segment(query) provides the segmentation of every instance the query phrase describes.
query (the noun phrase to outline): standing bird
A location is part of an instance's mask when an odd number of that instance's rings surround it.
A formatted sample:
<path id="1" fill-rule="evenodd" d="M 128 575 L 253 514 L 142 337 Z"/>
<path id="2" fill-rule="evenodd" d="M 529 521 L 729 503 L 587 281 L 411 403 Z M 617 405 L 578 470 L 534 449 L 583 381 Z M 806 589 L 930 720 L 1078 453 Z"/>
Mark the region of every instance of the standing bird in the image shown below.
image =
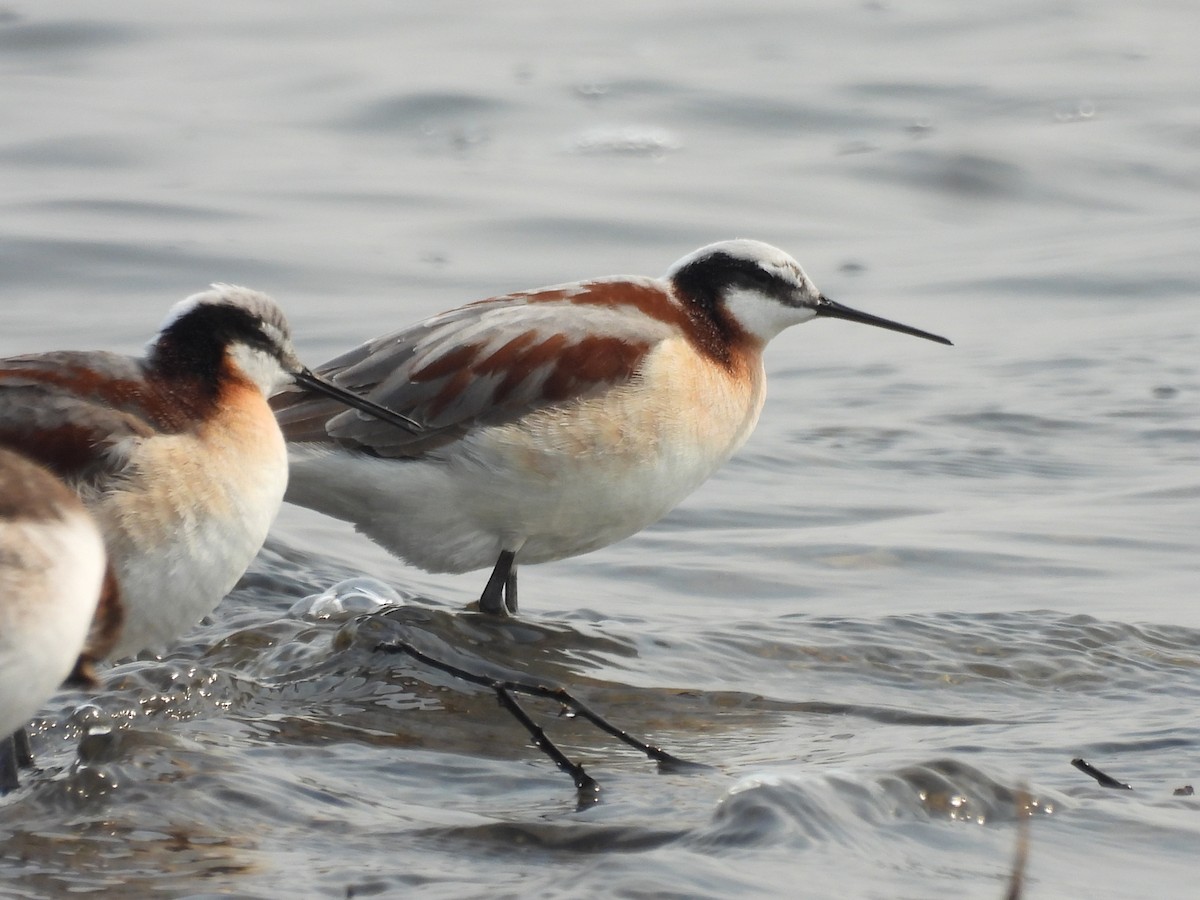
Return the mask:
<path id="1" fill-rule="evenodd" d="M 823 296 L 790 255 L 759 241 L 735 240 L 704 246 L 673 265 L 663 278 L 614 277 L 519 292 L 463 306 L 362 345 L 318 368 L 321 375 L 421 422 L 422 431 L 406 434 L 345 413 L 310 390 L 291 390 L 272 399 L 290 449 L 292 473 L 286 499 L 345 520 L 395 554 L 429 572 L 459 572 L 494 567 L 480 599 L 480 610 L 500 615 L 517 611 L 517 564 L 552 561 L 598 549 L 635 533 L 663 516 L 716 471 L 745 441 L 756 424 L 765 396 L 764 346 L 786 327 L 822 316 L 863 323 L 948 344 L 944 338 L 848 308 Z"/>
<path id="2" fill-rule="evenodd" d="M 170 643 L 210 611 L 230 591 L 259 550 L 282 501 L 288 475 L 285 444 L 265 398 L 292 381 L 329 397 L 342 410 L 346 405 L 405 429 L 416 429 L 414 423 L 315 376 L 298 361 L 282 310 L 266 295 L 240 287 L 217 285 L 176 304 L 142 359 L 105 352 L 50 352 L 0 360 L 0 444 L 20 451 L 49 468 L 78 493 L 99 525 L 124 603 L 125 624 L 108 658 L 117 659 Z"/>
<path id="3" fill-rule="evenodd" d="M 103 539 L 97 526 L 76 495 L 48 471 L 16 453 L 0 448 L 0 794 L 17 787 L 17 765 L 31 761 L 23 725 L 73 672 L 81 678 L 87 670 L 81 657 L 93 618 L 103 626 L 97 640 L 110 641 L 119 619 L 107 569 Z M 101 615 L 96 616 L 103 588 L 107 588 Z"/>

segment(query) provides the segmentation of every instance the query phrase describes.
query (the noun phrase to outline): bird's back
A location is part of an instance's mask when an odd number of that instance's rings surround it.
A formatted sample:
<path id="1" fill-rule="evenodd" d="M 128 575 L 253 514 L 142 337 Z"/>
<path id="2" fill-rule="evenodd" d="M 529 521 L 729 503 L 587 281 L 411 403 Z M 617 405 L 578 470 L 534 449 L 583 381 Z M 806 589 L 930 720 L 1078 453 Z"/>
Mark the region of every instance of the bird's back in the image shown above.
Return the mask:
<path id="1" fill-rule="evenodd" d="M 652 279 L 606 279 L 517 293 L 460 307 L 364 344 L 320 366 L 318 373 L 395 411 L 411 416 L 425 427 L 421 433 L 408 434 L 358 415 L 309 392 L 290 389 L 273 398 L 276 415 L 288 442 L 334 443 L 383 457 L 413 457 L 454 440 L 473 427 L 498 425 L 522 419 L 535 411 L 575 403 L 633 379 L 651 349 L 678 332 L 678 314 L 664 288 Z M 654 315 L 644 297 L 652 297 L 670 316 Z"/>

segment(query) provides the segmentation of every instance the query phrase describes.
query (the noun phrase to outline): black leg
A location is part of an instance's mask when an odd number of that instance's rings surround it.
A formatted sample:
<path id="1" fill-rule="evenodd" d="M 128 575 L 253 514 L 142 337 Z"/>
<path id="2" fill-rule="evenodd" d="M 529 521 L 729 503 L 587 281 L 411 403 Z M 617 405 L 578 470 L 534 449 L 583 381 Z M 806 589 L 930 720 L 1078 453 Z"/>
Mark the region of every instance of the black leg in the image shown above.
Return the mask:
<path id="1" fill-rule="evenodd" d="M 13 735 L 0 738 L 0 796 L 19 787 L 17 757 Z"/>
<path id="2" fill-rule="evenodd" d="M 577 798 L 581 809 L 599 801 L 600 785 L 584 770 L 583 766 L 572 761 L 552 742 L 541 727 L 537 725 L 515 698 L 513 689 L 503 683 L 497 682 L 492 685 L 500 702 L 530 734 L 534 745 L 551 759 L 560 769 L 571 777 L 577 790 Z"/>
<path id="3" fill-rule="evenodd" d="M 514 612 L 516 606 L 515 591 L 515 552 L 506 550 L 501 552 L 485 588 L 480 598 L 480 611 L 487 614 L 505 616 L 509 614 L 509 609 L 504 596 L 511 579 L 512 589 L 511 598 L 511 608 Z"/>
<path id="4" fill-rule="evenodd" d="M 13 733 L 12 738 L 16 763 L 21 768 L 32 768 L 34 764 L 32 749 L 27 730 L 22 726 Z"/>
<path id="5" fill-rule="evenodd" d="M 377 651 L 408 654 L 419 662 L 467 681 L 493 690 L 502 704 L 518 720 L 531 736 L 536 747 L 553 760 L 558 767 L 572 777 L 576 787 L 581 808 L 597 802 L 600 789 L 598 783 L 578 764 L 571 761 L 529 716 L 516 700 L 515 693 L 556 700 L 562 707 L 582 717 L 600 729 L 657 762 L 662 772 L 677 772 L 709 768 L 705 765 L 688 762 L 642 741 L 613 725 L 563 689 L 550 687 L 535 683 L 500 679 L 478 674 L 430 656 L 403 640 L 377 644 Z"/>

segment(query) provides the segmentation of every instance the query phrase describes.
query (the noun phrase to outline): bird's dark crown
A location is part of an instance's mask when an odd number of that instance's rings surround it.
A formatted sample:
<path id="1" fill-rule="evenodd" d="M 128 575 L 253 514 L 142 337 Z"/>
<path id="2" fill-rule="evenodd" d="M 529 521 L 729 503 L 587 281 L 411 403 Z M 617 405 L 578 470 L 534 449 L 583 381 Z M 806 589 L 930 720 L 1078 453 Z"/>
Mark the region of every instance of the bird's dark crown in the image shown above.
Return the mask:
<path id="1" fill-rule="evenodd" d="M 258 295 L 253 298 L 266 303 L 248 304 L 218 296 L 199 295 L 177 308 L 159 333 L 150 353 L 150 363 L 162 373 L 193 377 L 215 383 L 220 377 L 228 349 L 235 344 L 241 344 L 282 360 L 288 335 L 287 323 L 272 302 Z"/>

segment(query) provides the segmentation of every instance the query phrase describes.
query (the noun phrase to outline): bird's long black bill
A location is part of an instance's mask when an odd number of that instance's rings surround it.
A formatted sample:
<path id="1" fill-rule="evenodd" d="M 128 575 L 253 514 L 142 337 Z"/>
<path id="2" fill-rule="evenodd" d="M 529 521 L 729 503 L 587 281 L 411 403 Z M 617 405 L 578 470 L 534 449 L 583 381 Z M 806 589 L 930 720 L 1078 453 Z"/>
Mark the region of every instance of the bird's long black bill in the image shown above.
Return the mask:
<path id="1" fill-rule="evenodd" d="M 359 395 L 338 386 L 318 376 L 308 369 L 303 369 L 293 374 L 295 382 L 355 409 L 414 434 L 423 431 L 421 424 L 402 414 L 394 412 Z"/>
<path id="2" fill-rule="evenodd" d="M 946 338 L 889 320 L 856 310 L 822 296 L 815 310 L 818 316 L 831 317 L 874 326 L 952 346 L 952 342 Z"/>

